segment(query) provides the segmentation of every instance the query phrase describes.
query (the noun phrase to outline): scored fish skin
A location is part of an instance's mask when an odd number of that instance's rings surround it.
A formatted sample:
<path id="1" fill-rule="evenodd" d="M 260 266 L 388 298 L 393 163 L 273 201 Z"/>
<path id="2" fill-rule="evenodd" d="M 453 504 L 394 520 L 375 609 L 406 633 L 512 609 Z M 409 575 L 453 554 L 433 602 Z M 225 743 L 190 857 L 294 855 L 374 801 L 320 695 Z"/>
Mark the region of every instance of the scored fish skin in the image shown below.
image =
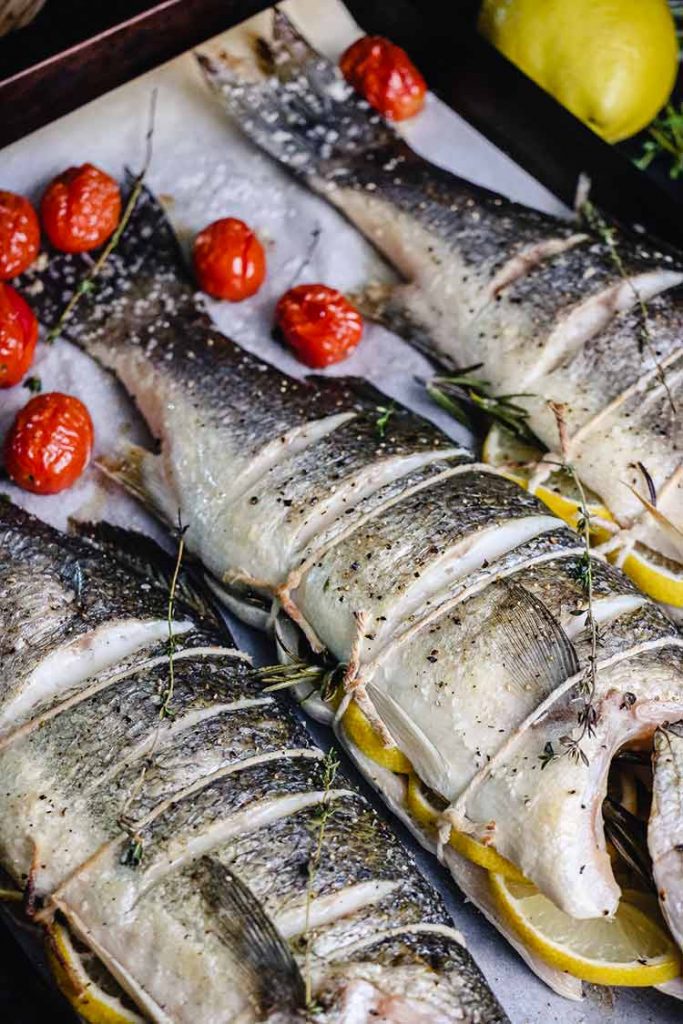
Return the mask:
<path id="1" fill-rule="evenodd" d="M 400 746 L 426 784 L 450 801 L 455 826 L 486 839 L 571 915 L 588 917 L 614 913 L 620 896 L 605 848 L 601 812 L 610 758 L 625 742 L 650 737 L 657 726 L 680 717 L 683 700 L 682 638 L 666 615 L 635 590 L 623 574 L 594 557 L 594 614 L 601 634 L 595 699 L 599 729 L 584 741 L 588 764 L 560 755 L 562 736 L 578 734 L 579 682 L 591 654 L 585 626 L 586 596 L 581 580 L 585 552 L 578 538 L 533 497 L 489 467 L 476 464 L 429 423 L 397 408 L 378 443 L 366 423 L 387 400 L 343 379 L 292 381 L 220 335 L 197 305 L 168 222 L 150 194 L 144 192 L 96 295 L 84 295 L 65 334 L 118 375 L 162 444 L 159 454 L 129 448 L 108 467 L 169 523 L 187 524 L 186 543 L 222 587 L 238 583 L 279 601 L 312 640 L 349 666 L 348 680 L 356 698 Z M 46 271 L 28 272 L 25 285 L 42 282 L 34 300 L 42 320 L 53 323 L 68 279 L 78 275 L 79 258 L 53 254 Z M 338 432 L 344 453 L 354 416 L 368 448 L 366 461 L 351 459 L 346 477 L 326 463 Z M 549 742 L 558 756 L 542 769 L 543 754 Z M 316 510 L 301 534 L 301 513 L 307 506 Z M 271 423 L 278 435 L 261 428 L 260 408 Z M 374 475 L 377 459 L 388 472 Z M 258 389 L 250 405 L 248 387 Z"/>
<path id="2" fill-rule="evenodd" d="M 0 864 L 22 888 L 29 883 L 42 918 L 58 910 L 150 1020 L 162 1022 L 293 1022 L 308 1019 L 305 1007 L 292 1002 L 287 956 L 301 984 L 310 918 L 313 992 L 322 1022 L 401 1020 L 503 1024 L 507 1020 L 454 930 L 437 895 L 421 877 L 400 844 L 339 770 L 330 787 L 325 783 L 326 759 L 281 699 L 265 694 L 256 675 L 225 633 L 178 598 L 175 609 L 174 686 L 168 719 L 159 717 L 169 679 L 168 591 L 84 540 L 60 534 L 3 500 L 0 504 L 0 631 L 3 669 L 0 710 L 9 710 L 0 742 Z M 243 885 L 254 906 L 251 930 L 265 913 L 284 961 L 262 960 L 259 980 L 253 949 L 239 947 L 223 915 L 234 920 L 233 877 Z M 64 669 L 50 690 L 41 684 L 40 668 L 61 663 Z M 131 834 L 142 843 L 142 859 L 136 867 L 124 861 Z M 11 712 L 16 705 L 15 672 L 22 676 L 22 704 L 15 719 Z M 319 868 L 309 877 L 309 864 L 321 841 Z M 330 811 L 322 838 L 319 823 L 323 803 Z M 260 936 L 259 956 L 268 952 L 267 936 Z M 121 627 L 113 644 L 111 625 Z M 137 629 L 161 624 L 163 631 Z"/>
<path id="3" fill-rule="evenodd" d="M 459 368 L 481 363 L 494 395 L 516 393 L 529 412 L 529 426 L 551 451 L 559 450 L 558 426 L 547 402 L 566 403 L 570 442 L 567 454 L 586 485 L 599 494 L 623 529 L 637 526 L 638 538 L 679 563 L 683 558 L 680 543 L 648 517 L 627 483 L 643 493 L 644 482 L 636 463 L 643 462 L 657 490 L 659 511 L 683 528 L 683 479 L 680 418 L 674 413 L 683 403 L 681 331 L 683 323 L 683 265 L 643 238 L 619 238 L 616 258 L 606 238 L 523 207 L 465 181 L 423 160 L 346 85 L 332 63 L 312 50 L 283 13 L 275 12 L 269 79 L 248 81 L 243 65 L 199 55 L 205 75 L 226 109 L 250 138 L 340 209 L 398 269 L 408 283 L 390 292 L 375 289 L 374 314 L 421 347 Z M 647 304 L 649 340 L 643 337 L 640 300 Z"/>

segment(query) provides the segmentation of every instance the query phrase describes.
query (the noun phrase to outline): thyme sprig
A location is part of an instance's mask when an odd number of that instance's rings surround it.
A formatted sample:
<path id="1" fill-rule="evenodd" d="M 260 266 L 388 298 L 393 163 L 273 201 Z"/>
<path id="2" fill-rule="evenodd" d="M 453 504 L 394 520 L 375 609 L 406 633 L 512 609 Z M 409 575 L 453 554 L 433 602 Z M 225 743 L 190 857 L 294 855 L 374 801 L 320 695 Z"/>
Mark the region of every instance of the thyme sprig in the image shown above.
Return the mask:
<path id="1" fill-rule="evenodd" d="M 118 244 L 137 204 L 152 157 L 153 140 L 156 110 L 157 94 L 156 88 L 151 94 L 148 127 L 145 139 L 146 150 L 142 168 L 133 181 L 133 185 L 117 227 L 98 257 L 92 264 L 78 283 L 56 322 L 48 332 L 45 339 L 46 344 L 52 344 L 61 333 L 66 322 L 70 318 L 82 296 L 93 291 L 95 287 L 95 281 Z"/>
<path id="2" fill-rule="evenodd" d="M 178 541 L 176 560 L 169 588 L 167 607 L 167 623 L 168 639 L 167 643 L 168 659 L 168 684 L 162 695 L 162 702 L 159 714 L 161 719 L 174 717 L 174 712 L 171 707 L 175 686 L 174 663 L 174 657 L 177 645 L 175 633 L 173 628 L 178 581 L 183 560 L 185 544 L 185 535 L 189 526 L 182 524 L 179 509 L 177 533 Z"/>
<path id="3" fill-rule="evenodd" d="M 558 429 L 563 470 L 571 477 L 579 495 L 579 512 L 577 528 L 582 537 L 584 549 L 576 565 L 576 577 L 586 596 L 587 608 L 579 613 L 585 615 L 585 627 L 590 637 L 590 650 L 586 667 L 577 685 L 580 704 L 577 716 L 578 734 L 561 736 L 559 741 L 564 753 L 573 759 L 589 765 L 588 758 L 581 744 L 586 737 L 590 738 L 594 735 L 598 717 L 595 701 L 597 685 L 597 660 L 600 637 L 593 606 L 594 588 L 593 565 L 590 538 L 591 533 L 590 516 L 585 490 L 578 474 L 568 458 L 568 437 L 565 415 L 565 407 L 562 403 L 550 402 L 549 406 L 555 417 Z M 555 753 L 547 743 L 542 758 L 542 769 Z"/>
<path id="4" fill-rule="evenodd" d="M 396 409 L 395 402 L 391 401 L 388 406 L 377 406 L 377 411 L 379 415 L 376 420 L 376 431 L 379 437 L 384 439 L 389 421 L 394 414 Z"/>
<path id="5" fill-rule="evenodd" d="M 673 103 L 669 103 L 655 120 L 647 128 L 648 137 L 644 143 L 641 155 L 634 161 L 637 167 L 642 170 L 646 170 L 657 157 L 664 156 L 669 158 L 669 177 L 676 181 L 683 173 L 683 103 L 677 108 Z"/>
<path id="6" fill-rule="evenodd" d="M 483 364 L 476 364 L 453 375 L 435 376 L 426 382 L 426 390 L 430 397 L 460 423 L 472 430 L 472 423 L 467 411 L 468 406 L 489 419 L 500 423 L 517 436 L 529 440 L 535 439 L 528 425 L 529 412 L 514 400 L 520 398 L 529 396 L 523 393 L 494 396 L 489 391 L 490 385 L 488 381 L 473 375 Z"/>
<path id="7" fill-rule="evenodd" d="M 676 407 L 662 366 L 659 360 L 650 328 L 649 314 L 646 303 L 638 289 L 634 284 L 625 267 L 617 242 L 617 232 L 615 227 L 607 223 L 592 202 L 586 198 L 579 207 L 579 213 L 584 219 L 589 228 L 594 231 L 607 247 L 611 259 L 618 273 L 633 293 L 640 316 L 639 343 L 640 350 L 646 347 L 655 366 L 658 378 L 665 391 L 674 416 L 676 414 Z"/>
<path id="8" fill-rule="evenodd" d="M 329 798 L 340 764 L 336 750 L 330 749 L 324 758 L 322 783 L 323 793 L 319 812 L 313 820 L 316 831 L 315 847 L 309 861 L 306 900 L 305 928 L 304 932 L 305 948 L 304 974 L 306 1007 L 309 1012 L 313 1012 L 317 1009 L 312 996 L 312 950 L 313 938 L 310 925 L 310 918 L 314 886 L 321 859 L 326 828 L 329 820 L 335 811 L 335 806 Z"/>

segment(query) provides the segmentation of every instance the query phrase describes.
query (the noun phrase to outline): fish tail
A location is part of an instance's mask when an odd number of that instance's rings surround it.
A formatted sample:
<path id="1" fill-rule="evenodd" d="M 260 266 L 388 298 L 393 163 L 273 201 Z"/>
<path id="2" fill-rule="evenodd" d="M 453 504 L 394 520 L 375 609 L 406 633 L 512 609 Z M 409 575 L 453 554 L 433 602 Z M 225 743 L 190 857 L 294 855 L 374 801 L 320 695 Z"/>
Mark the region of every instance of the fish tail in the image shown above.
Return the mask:
<path id="1" fill-rule="evenodd" d="M 195 303 L 191 281 L 177 240 L 163 207 L 151 192 L 142 186 L 126 226 L 112 251 L 97 271 L 93 271 L 96 255 L 63 253 L 49 248 L 14 284 L 28 297 L 49 341 L 60 335 L 88 350 L 96 337 L 99 341 L 105 333 L 109 344 L 114 345 L 135 326 L 139 329 L 155 320 L 172 299 L 176 308 L 190 309 Z M 133 193 L 136 178 L 127 170 L 123 186 L 124 197 Z"/>
<path id="2" fill-rule="evenodd" d="M 349 173 L 349 165 L 374 153 L 386 155 L 406 147 L 397 134 L 346 82 L 334 63 L 313 49 L 282 11 L 274 10 L 272 39 L 257 41 L 256 60 L 251 69 L 245 67 L 245 62 L 225 53 L 220 55 L 196 54 L 204 76 L 223 106 L 255 143 L 288 168 L 311 183 L 333 182 Z"/>

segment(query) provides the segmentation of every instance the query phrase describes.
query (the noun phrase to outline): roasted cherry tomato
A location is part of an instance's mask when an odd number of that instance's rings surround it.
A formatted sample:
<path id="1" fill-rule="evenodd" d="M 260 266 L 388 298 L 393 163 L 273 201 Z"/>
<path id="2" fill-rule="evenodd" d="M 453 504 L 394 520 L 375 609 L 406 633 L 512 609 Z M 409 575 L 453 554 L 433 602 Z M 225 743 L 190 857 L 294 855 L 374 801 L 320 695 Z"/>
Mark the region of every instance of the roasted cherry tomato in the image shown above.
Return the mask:
<path id="1" fill-rule="evenodd" d="M 427 89 L 424 78 L 403 49 L 380 36 L 367 36 L 359 39 L 344 52 L 340 60 L 340 68 L 347 81 L 385 118 L 398 121 L 412 117 L 422 109 Z"/>
<path id="2" fill-rule="evenodd" d="M 38 254 L 40 242 L 40 230 L 38 218 L 32 205 L 25 197 L 6 191 L 0 191 L 0 280 L 7 280 L 21 273 L 29 267 Z"/>
<path id="3" fill-rule="evenodd" d="M 87 163 L 77 167 L 71 167 L 55 178 L 48 186 L 41 200 L 41 216 L 44 229 L 52 245 L 63 252 L 78 253 L 89 251 L 103 245 L 116 229 L 121 215 L 121 197 L 118 183 L 107 174 L 91 164 Z"/>
<path id="4" fill-rule="evenodd" d="M 11 479 L 23 489 L 39 494 L 57 493 L 71 486 L 82 473 L 89 461 L 93 442 L 93 426 L 88 410 L 81 401 L 73 396 L 53 392 L 35 396 L 18 413 L 5 439 L 4 452 L 5 468 Z"/>
<path id="5" fill-rule="evenodd" d="M 264 249 L 253 231 L 241 220 L 234 218 L 223 218 L 212 223 L 202 230 L 195 239 L 193 258 L 196 277 L 201 289 L 216 298 L 237 302 L 254 295 L 265 279 L 266 265 Z"/>
<path id="6" fill-rule="evenodd" d="M 293 287 L 280 298 L 276 310 L 276 323 L 286 343 L 303 363 L 313 368 L 321 368 L 343 360 L 360 342 L 363 331 L 363 319 L 351 303 L 337 290 L 321 284 L 306 284 Z"/>
<path id="7" fill-rule="evenodd" d="M 38 336 L 38 322 L 30 307 L 17 291 L 8 284 L 0 283 L 0 388 L 6 388 L 18 384 L 31 366 Z"/>

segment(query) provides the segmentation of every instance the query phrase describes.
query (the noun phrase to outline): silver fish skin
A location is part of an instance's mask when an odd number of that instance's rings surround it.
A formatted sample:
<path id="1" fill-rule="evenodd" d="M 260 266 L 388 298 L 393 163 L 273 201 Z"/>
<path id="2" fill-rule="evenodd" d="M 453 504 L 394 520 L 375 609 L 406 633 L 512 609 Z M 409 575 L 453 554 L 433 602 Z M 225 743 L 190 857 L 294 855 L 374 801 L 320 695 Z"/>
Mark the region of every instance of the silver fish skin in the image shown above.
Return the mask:
<path id="1" fill-rule="evenodd" d="M 637 539 L 679 563 L 683 561 L 683 483 L 681 408 L 683 404 L 683 264 L 642 237 L 606 236 L 529 209 L 454 176 L 422 159 L 350 89 L 332 63 L 313 50 L 281 11 L 274 13 L 273 39 L 260 49 L 260 58 L 270 51 L 271 77 L 250 81 L 243 66 L 199 55 L 205 76 L 223 105 L 251 139 L 341 210 L 401 273 L 407 283 L 392 289 L 369 289 L 364 310 L 451 366 L 479 365 L 494 394 L 525 395 L 518 401 L 528 409 L 530 428 L 551 452 L 559 451 L 558 426 L 549 401 L 566 405 L 567 452 L 585 485 L 600 495 L 630 539 Z M 659 517 L 650 517 L 632 488 L 648 497 L 638 463 L 646 467 L 658 496 Z M 647 306 L 647 328 L 643 320 L 641 301 Z"/>
<path id="2" fill-rule="evenodd" d="M 663 912 L 672 933 L 683 948 L 683 720 L 656 731 L 653 757 L 655 769 L 653 795 L 653 806 L 648 838 L 648 843 L 653 865 L 653 872 Z"/>
<path id="3" fill-rule="evenodd" d="M 187 547 L 204 564 L 219 591 L 276 599 L 313 645 L 347 666 L 346 689 L 382 735 L 404 753 L 423 782 L 447 802 L 452 825 L 492 844 L 564 910 L 580 919 L 614 914 L 620 895 L 605 844 L 601 815 L 610 760 L 625 743 L 650 738 L 657 727 L 679 719 L 683 710 L 683 643 L 676 626 L 614 567 L 592 557 L 593 615 L 601 637 L 595 665 L 595 728 L 580 739 L 584 757 L 560 756 L 565 738 L 579 738 L 582 685 L 594 657 L 586 625 L 585 550 L 573 534 L 536 499 L 499 473 L 475 462 L 430 423 L 398 407 L 380 432 L 376 423 L 387 398 L 360 382 L 339 378 L 292 380 L 222 336 L 196 302 L 171 227 L 150 193 L 145 191 L 95 293 L 86 294 L 66 326 L 66 335 L 119 377 L 161 444 L 157 453 L 127 446 L 107 468 L 168 523 L 187 523 Z M 76 286 L 84 265 L 81 258 L 52 254 L 46 270 L 35 269 L 24 278 L 44 322 L 55 322 L 65 291 Z M 336 721 L 340 737 L 393 808 L 406 811 L 405 777 L 373 771 Z M 491 906 L 486 883 L 448 849 L 446 858 L 452 873 L 514 942 Z M 560 989 L 567 977 L 534 961 L 533 967 Z M 415 827 L 428 847 L 434 840 Z M 557 755 L 544 765 L 548 747 Z"/>
<path id="4" fill-rule="evenodd" d="M 335 772 L 284 701 L 264 693 L 261 681 L 193 590 L 181 581 L 170 626 L 174 637 L 172 694 L 169 688 L 169 580 L 175 561 L 143 538 L 128 538 L 125 560 L 112 556 L 112 536 L 105 544 L 62 535 L 5 501 L 0 504 L 0 867 L 31 893 L 37 919 L 48 921 L 57 911 L 75 934 L 98 958 L 144 1019 L 165 1024 L 200 1021 L 204 1024 L 296 1024 L 308 1020 L 305 978 L 309 979 L 318 1019 L 329 1024 L 374 1021 L 503 1024 L 507 1021 L 439 901 L 398 841 L 339 769 Z"/>

